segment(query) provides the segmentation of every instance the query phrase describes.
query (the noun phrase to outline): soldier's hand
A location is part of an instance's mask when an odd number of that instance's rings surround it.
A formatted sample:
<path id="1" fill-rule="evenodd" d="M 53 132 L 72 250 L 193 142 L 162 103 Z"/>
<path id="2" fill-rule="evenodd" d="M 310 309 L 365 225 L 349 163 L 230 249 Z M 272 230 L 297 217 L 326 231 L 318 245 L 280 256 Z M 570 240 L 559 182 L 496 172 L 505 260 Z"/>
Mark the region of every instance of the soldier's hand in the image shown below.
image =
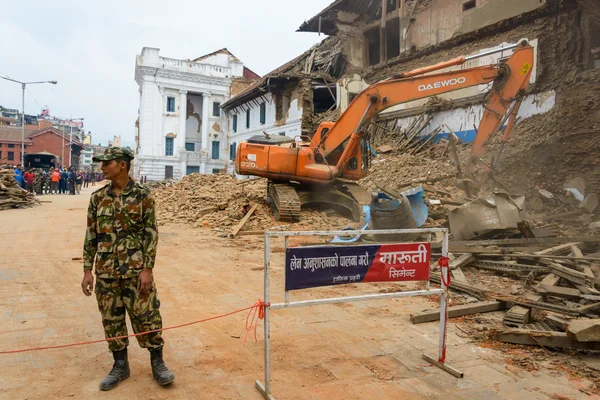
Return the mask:
<path id="1" fill-rule="evenodd" d="M 151 290 L 153 281 L 152 270 L 147 268 L 144 268 L 140 273 L 138 279 L 138 283 L 137 288 L 142 292 L 147 292 Z"/>
<path id="2" fill-rule="evenodd" d="M 83 279 L 81 285 L 83 293 L 87 296 L 91 296 L 93 290 L 94 284 L 94 279 L 91 271 L 86 271 L 85 270 Z"/>

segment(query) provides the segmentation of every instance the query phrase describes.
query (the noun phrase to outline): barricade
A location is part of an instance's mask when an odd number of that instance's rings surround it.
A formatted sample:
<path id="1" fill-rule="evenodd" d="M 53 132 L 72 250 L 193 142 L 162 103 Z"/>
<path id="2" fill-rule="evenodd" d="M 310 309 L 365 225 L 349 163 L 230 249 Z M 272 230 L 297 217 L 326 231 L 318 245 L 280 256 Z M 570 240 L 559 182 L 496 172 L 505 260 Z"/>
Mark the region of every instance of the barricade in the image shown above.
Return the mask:
<path id="1" fill-rule="evenodd" d="M 364 235 L 365 231 L 265 231 L 264 242 L 264 384 L 257 379 L 255 386 L 266 400 L 272 400 L 270 376 L 271 372 L 270 354 L 271 350 L 270 327 L 270 310 L 283 309 L 345 302 L 420 296 L 440 295 L 440 321 L 439 354 L 437 359 L 423 353 L 422 358 L 457 377 L 462 378 L 463 374 L 446 364 L 446 334 L 449 278 L 450 274 L 448 263 L 448 230 L 444 228 L 426 228 L 424 229 L 400 229 L 368 231 L 368 234 L 386 235 L 408 233 L 426 233 L 428 237 L 426 242 L 370 244 L 359 244 L 343 246 L 332 245 L 289 248 L 287 238 L 297 236 L 341 236 Z M 426 290 L 421 290 L 378 294 L 372 294 L 298 301 L 290 301 L 290 291 L 330 285 L 365 282 L 398 282 L 400 281 L 426 281 Z M 283 237 L 285 245 L 284 303 L 270 303 L 270 252 L 271 238 Z M 431 289 L 429 278 L 432 234 L 443 233 L 441 257 L 438 261 L 441 268 L 441 289 Z"/>

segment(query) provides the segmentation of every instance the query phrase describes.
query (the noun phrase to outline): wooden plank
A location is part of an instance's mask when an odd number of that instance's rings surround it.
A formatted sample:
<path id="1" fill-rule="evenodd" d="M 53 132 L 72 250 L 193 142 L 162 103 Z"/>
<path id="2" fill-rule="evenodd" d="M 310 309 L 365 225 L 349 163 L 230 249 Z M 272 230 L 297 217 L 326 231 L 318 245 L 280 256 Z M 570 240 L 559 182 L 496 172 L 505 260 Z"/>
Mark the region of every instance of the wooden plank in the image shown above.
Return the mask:
<path id="1" fill-rule="evenodd" d="M 534 287 L 537 291 L 549 296 L 559 297 L 564 298 L 574 298 L 572 297 L 578 298 L 581 294 L 580 290 L 563 287 L 544 285 L 541 284 Z"/>
<path id="2" fill-rule="evenodd" d="M 600 342 L 600 319 L 580 319 L 569 322 L 566 330 L 569 337 L 579 342 Z"/>
<path id="3" fill-rule="evenodd" d="M 242 231 L 238 232 L 237 236 L 259 236 L 264 235 L 265 231 Z"/>
<path id="4" fill-rule="evenodd" d="M 568 337 L 567 333 L 550 331 L 536 331 L 521 329 L 510 329 L 497 332 L 494 336 L 494 339 L 502 342 L 526 345 L 575 349 L 600 350 L 600 342 L 577 342 Z"/>
<path id="5" fill-rule="evenodd" d="M 449 267 L 452 270 L 458 268 L 460 268 L 467 265 L 475 260 L 472 253 L 466 253 L 464 254 L 450 262 Z"/>
<path id="6" fill-rule="evenodd" d="M 565 243 L 560 245 L 552 247 L 549 248 L 544 250 L 535 252 L 534 254 L 537 255 L 555 255 L 559 253 L 571 250 L 572 246 L 580 244 L 578 243 Z"/>
<path id="7" fill-rule="evenodd" d="M 454 268 L 456 269 L 451 270 L 452 278 L 461 282 L 468 283 L 466 277 L 462 271 L 460 267 Z"/>
<path id="8" fill-rule="evenodd" d="M 575 237 L 563 237 L 541 238 L 528 238 L 506 239 L 473 240 L 465 241 L 450 241 L 450 244 L 479 246 L 484 245 L 501 245 L 518 244 L 522 245 L 531 244 L 565 244 L 569 243 L 572 244 L 577 242 L 586 243 L 596 243 L 600 242 L 600 236 L 577 236 Z"/>
<path id="9" fill-rule="evenodd" d="M 463 292 L 471 295 L 481 300 L 488 300 L 487 292 L 485 288 L 480 287 L 461 282 L 455 281 L 451 281 L 450 288 L 454 290 Z M 431 272 L 430 277 L 430 281 L 437 283 L 441 283 L 441 277 L 440 273 L 436 272 Z"/>
<path id="10" fill-rule="evenodd" d="M 498 256 L 514 258 L 519 258 L 535 260 L 537 259 L 544 260 L 563 260 L 576 261 L 580 260 L 589 261 L 600 261 L 600 258 L 588 256 L 589 257 L 578 258 L 571 256 L 542 255 L 520 253 L 519 250 L 525 250 L 521 248 L 510 248 L 514 249 L 515 253 L 506 253 L 501 251 L 508 249 L 503 247 L 502 249 L 498 249 L 498 253 L 490 252 L 491 253 L 482 252 L 478 252 L 476 247 L 473 252 L 482 257 L 489 257 Z M 461 252 L 453 249 L 455 254 Z M 469 251 L 469 248 L 466 248 L 465 251 Z M 486 248 L 483 248 L 485 252 Z"/>
<path id="11" fill-rule="evenodd" d="M 240 230 L 252 215 L 257 208 L 258 208 L 258 204 L 255 204 L 246 214 L 242 219 L 234 228 L 231 234 L 230 233 L 230 237 L 235 237 L 238 233 Z"/>
<path id="12" fill-rule="evenodd" d="M 561 265 L 552 262 L 549 266 L 553 273 L 563 278 L 568 280 L 573 283 L 579 285 L 585 285 L 588 280 L 591 281 L 591 279 L 584 274 L 578 271 L 567 268 Z"/>
<path id="13" fill-rule="evenodd" d="M 582 252 L 577 245 L 572 245 L 571 248 L 572 254 L 573 252 L 574 257 L 579 258 L 583 258 L 584 256 Z"/>
<path id="14" fill-rule="evenodd" d="M 451 318 L 474 314 L 505 310 L 506 306 L 507 306 L 505 302 L 501 302 L 493 300 L 491 301 L 485 301 L 462 305 L 452 306 L 448 307 L 448 317 Z M 410 319 L 413 324 L 416 324 L 435 321 L 439 321 L 440 311 L 438 310 L 433 310 L 415 314 L 410 314 Z"/>
<path id="15" fill-rule="evenodd" d="M 589 305 L 583 306 L 578 308 L 577 311 L 583 315 L 600 310 L 600 302 Z"/>

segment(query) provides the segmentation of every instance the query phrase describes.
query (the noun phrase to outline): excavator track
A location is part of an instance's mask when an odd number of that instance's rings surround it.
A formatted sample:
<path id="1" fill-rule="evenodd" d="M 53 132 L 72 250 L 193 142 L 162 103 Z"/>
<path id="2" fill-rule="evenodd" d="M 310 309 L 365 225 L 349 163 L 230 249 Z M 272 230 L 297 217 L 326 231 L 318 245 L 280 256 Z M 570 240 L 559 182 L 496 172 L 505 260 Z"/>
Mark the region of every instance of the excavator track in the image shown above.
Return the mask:
<path id="1" fill-rule="evenodd" d="M 288 184 L 276 184 L 269 181 L 268 186 L 267 200 L 270 204 L 276 220 L 281 221 L 297 221 L 300 219 L 301 203 L 296 190 Z"/>

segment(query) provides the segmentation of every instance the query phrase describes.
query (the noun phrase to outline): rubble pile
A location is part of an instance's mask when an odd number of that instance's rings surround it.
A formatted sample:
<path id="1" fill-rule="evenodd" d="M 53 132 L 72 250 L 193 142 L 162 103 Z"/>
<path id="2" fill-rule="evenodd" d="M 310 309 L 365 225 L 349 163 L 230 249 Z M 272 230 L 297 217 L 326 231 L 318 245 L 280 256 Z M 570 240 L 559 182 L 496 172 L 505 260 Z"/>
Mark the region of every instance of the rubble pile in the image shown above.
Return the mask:
<path id="1" fill-rule="evenodd" d="M 270 228 L 301 230 L 310 228 L 329 227 L 343 228 L 353 222 L 333 211 L 307 210 L 302 212 L 300 221 L 293 224 L 275 221 L 269 205 L 266 200 L 267 186 L 267 179 L 259 178 L 244 180 L 239 180 L 231 175 L 216 174 L 210 175 L 192 174 L 186 176 L 179 182 L 166 181 L 154 183 L 151 187 L 156 203 L 158 224 L 173 223 L 186 223 L 197 227 L 212 228 L 221 232 L 229 232 L 239 223 L 255 204 L 257 207 L 243 225 L 240 231 L 263 231 Z"/>
<path id="2" fill-rule="evenodd" d="M 441 182 L 450 185 L 455 185 L 457 172 L 456 167 L 448 157 L 442 158 L 436 158 L 431 156 L 429 152 L 415 155 L 397 152 L 392 152 L 381 154 L 374 158 L 368 175 L 359 182 L 361 186 L 371 190 L 385 187 L 395 190 L 399 190 L 416 184 L 430 182 Z"/>
<path id="3" fill-rule="evenodd" d="M 33 194 L 26 191 L 20 187 L 14 177 L 13 169 L 9 168 L 9 166 L 0 166 L 0 210 L 16 208 L 28 208 L 40 204 L 35 198 Z"/>
<path id="4" fill-rule="evenodd" d="M 156 203 L 158 223 L 177 222 L 188 223 L 207 226 L 212 225 L 230 226 L 237 217 L 235 213 L 240 211 L 244 205 L 253 202 L 259 202 L 262 206 L 266 205 L 264 199 L 266 191 L 266 179 L 261 179 L 241 181 L 230 175 L 213 174 L 214 175 L 191 174 L 184 177 L 180 182 L 167 182 L 154 187 L 153 192 Z M 255 218 L 266 218 L 264 214 L 257 210 Z"/>
<path id="5" fill-rule="evenodd" d="M 451 301 L 449 317 L 461 317 L 455 321 L 459 330 L 479 340 L 486 342 L 500 342 L 560 349 L 600 351 L 600 242 L 597 237 L 587 237 L 526 239 L 450 241 Z M 411 315 L 411 322 L 416 323 L 432 321 L 431 317 L 436 311 Z M 437 266 L 432 271 L 432 281 L 440 284 L 441 277 Z M 596 383 L 600 389 L 600 379 Z"/>

